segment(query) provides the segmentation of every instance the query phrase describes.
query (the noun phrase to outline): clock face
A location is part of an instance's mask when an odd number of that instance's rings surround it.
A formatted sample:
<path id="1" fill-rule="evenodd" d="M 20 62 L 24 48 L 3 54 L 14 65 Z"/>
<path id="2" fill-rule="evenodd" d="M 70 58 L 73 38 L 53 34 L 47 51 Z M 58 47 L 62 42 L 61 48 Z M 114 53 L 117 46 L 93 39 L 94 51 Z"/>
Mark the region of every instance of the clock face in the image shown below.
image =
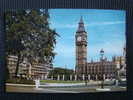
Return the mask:
<path id="1" fill-rule="evenodd" d="M 79 37 L 81 36 L 77 37 L 77 41 L 81 41 L 81 37 Z"/>
<path id="2" fill-rule="evenodd" d="M 87 40 L 85 36 L 83 40 L 86 41 Z"/>

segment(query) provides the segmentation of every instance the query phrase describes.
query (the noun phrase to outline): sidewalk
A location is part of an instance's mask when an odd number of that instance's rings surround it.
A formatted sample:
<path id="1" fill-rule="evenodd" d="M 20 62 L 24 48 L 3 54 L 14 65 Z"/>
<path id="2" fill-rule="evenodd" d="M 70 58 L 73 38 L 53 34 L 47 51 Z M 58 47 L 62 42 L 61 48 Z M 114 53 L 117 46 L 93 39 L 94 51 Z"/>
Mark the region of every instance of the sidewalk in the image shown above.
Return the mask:
<path id="1" fill-rule="evenodd" d="M 42 83 L 38 86 L 41 87 L 48 87 L 46 88 L 51 87 L 84 87 L 85 85 L 85 87 L 90 86 L 96 86 L 102 83 L 99 81 L 89 81 L 91 82 L 87 82 L 87 86 L 84 84 L 86 83 Z M 22 84 L 16 84 L 10 83 L 6 83 L 6 85 L 15 86 L 29 87 L 36 87 L 36 85 Z"/>
<path id="2" fill-rule="evenodd" d="M 85 85 L 85 83 L 47 83 L 43 84 L 42 86 L 42 84 L 38 86 L 40 87 L 44 87 L 48 88 L 53 87 L 84 87 Z M 20 84 L 6 83 L 6 85 L 11 86 L 15 86 L 18 87 L 16 86 L 25 87 L 36 87 L 36 85 Z M 95 83 L 87 83 L 87 85 L 98 85 Z"/>

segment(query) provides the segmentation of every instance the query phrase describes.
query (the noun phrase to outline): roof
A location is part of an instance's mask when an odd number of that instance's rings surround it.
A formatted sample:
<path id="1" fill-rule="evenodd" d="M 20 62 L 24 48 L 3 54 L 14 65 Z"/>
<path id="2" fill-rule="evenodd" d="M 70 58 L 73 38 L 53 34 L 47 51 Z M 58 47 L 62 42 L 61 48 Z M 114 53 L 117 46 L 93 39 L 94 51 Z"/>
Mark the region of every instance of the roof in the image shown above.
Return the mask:
<path id="1" fill-rule="evenodd" d="M 77 31 L 77 33 L 84 32 L 85 32 L 84 22 L 82 16 L 81 16 L 79 24 Z"/>
<path id="2" fill-rule="evenodd" d="M 88 62 L 87 65 L 100 65 L 101 63 L 102 62 Z M 110 61 L 106 61 L 102 63 L 105 64 L 103 65 L 108 64 L 116 64 L 114 62 Z"/>

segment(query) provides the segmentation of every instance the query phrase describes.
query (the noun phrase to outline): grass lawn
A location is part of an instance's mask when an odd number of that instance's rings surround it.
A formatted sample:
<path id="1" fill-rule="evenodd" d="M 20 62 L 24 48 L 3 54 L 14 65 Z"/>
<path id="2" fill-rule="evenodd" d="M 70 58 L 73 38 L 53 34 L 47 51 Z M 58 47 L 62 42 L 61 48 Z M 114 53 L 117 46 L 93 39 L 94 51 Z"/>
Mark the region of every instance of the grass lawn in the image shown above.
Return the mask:
<path id="1" fill-rule="evenodd" d="M 45 83 L 84 83 L 84 81 L 69 81 L 57 80 L 40 80 L 40 82 Z"/>

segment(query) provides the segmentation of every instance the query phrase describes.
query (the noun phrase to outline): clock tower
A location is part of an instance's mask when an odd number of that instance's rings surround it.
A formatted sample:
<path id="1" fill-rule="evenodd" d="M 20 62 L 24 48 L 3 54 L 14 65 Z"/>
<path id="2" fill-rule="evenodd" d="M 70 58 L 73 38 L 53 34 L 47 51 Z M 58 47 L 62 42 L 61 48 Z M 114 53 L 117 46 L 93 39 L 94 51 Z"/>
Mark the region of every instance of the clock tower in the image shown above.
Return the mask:
<path id="1" fill-rule="evenodd" d="M 82 16 L 81 18 L 78 26 L 78 28 L 76 32 L 75 38 L 76 52 L 76 63 L 75 70 L 77 74 L 84 74 L 86 69 L 85 66 L 86 68 L 87 60 L 87 31 L 86 33 L 83 20 Z"/>

